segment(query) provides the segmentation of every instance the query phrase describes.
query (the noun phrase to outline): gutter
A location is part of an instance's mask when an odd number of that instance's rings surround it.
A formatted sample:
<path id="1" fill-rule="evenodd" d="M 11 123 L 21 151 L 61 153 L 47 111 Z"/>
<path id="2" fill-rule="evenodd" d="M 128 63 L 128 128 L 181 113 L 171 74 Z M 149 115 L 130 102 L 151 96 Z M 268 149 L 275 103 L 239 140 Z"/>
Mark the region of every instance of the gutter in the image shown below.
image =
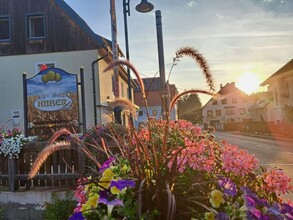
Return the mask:
<path id="1" fill-rule="evenodd" d="M 94 117 L 95 125 L 97 125 L 97 103 L 96 99 L 97 95 L 96 94 L 95 73 L 95 69 L 94 65 L 100 61 L 101 60 L 105 58 L 109 55 L 109 51 L 107 47 L 106 50 L 107 54 L 102 57 L 98 58 L 98 59 L 93 61 L 92 64 L 92 72 L 93 88 L 93 93 L 94 109 L 95 107 L 94 112 Z"/>

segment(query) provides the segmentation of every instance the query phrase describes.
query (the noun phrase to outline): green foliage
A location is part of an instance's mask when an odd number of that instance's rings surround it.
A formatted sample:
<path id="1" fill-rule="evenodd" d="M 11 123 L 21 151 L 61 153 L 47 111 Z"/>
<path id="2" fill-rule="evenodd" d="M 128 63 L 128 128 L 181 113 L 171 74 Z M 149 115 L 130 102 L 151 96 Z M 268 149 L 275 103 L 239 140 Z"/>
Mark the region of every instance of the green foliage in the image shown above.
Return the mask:
<path id="1" fill-rule="evenodd" d="M 199 97 L 198 94 L 191 94 L 183 96 L 179 101 L 178 104 L 179 119 L 185 120 L 189 121 L 193 123 L 201 123 L 202 119 L 202 116 L 201 111 L 202 105 Z"/>
<path id="2" fill-rule="evenodd" d="M 73 193 L 70 191 L 66 191 L 63 196 L 57 193 L 52 193 L 51 196 L 51 202 L 46 203 L 46 207 L 44 213 L 45 219 L 48 220 L 64 220 L 68 219 L 76 205 L 76 203 L 77 202 L 73 201 Z"/>
<path id="3" fill-rule="evenodd" d="M 2 208 L 0 208 L 0 220 L 3 220 L 4 218 L 4 209 Z"/>

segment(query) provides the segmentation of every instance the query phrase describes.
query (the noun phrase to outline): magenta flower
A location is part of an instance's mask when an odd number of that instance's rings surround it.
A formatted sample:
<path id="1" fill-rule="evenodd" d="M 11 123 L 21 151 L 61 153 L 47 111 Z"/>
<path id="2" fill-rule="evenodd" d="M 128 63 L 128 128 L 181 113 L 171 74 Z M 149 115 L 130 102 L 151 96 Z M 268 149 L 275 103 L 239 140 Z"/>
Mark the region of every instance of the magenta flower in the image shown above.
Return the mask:
<path id="1" fill-rule="evenodd" d="M 291 180 L 288 175 L 285 174 L 283 170 L 281 170 L 271 169 L 264 173 L 263 177 L 265 184 L 262 188 L 268 191 L 272 191 L 276 193 L 277 194 L 281 193 L 284 194 L 288 191 L 292 190 L 292 186 L 289 185 L 289 184 Z"/>

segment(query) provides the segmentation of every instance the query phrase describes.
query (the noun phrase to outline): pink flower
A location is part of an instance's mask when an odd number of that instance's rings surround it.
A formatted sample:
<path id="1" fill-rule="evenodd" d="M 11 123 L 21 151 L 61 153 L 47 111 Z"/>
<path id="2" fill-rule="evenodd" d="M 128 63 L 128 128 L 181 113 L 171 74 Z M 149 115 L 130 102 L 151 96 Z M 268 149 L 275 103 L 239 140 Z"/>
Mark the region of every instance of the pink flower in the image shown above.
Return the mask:
<path id="1" fill-rule="evenodd" d="M 267 190 L 268 191 L 272 191 L 276 193 L 277 194 L 281 193 L 284 194 L 288 191 L 293 190 L 293 187 L 289 185 L 291 178 L 285 174 L 283 170 L 280 170 L 273 169 L 269 170 L 263 174 L 263 179 L 265 184 L 263 185 L 263 189 Z"/>
<path id="2" fill-rule="evenodd" d="M 237 175 L 244 176 L 250 173 L 255 169 L 256 169 L 258 165 L 258 161 L 255 157 L 254 155 L 250 154 L 245 150 L 238 150 L 238 147 L 230 144 L 226 143 L 224 147 L 223 153 L 222 155 L 223 165 L 223 169 L 227 172 L 232 172 Z"/>

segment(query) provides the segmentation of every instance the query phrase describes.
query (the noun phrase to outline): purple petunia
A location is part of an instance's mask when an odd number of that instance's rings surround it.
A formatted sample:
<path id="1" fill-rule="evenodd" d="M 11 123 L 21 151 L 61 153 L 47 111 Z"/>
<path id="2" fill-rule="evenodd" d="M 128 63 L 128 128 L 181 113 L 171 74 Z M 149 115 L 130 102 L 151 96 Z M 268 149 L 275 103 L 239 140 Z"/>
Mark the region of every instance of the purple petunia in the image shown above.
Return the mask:
<path id="1" fill-rule="evenodd" d="M 111 157 L 111 158 L 104 162 L 101 166 L 99 170 L 100 173 L 103 173 L 106 169 L 110 167 L 111 163 L 116 159 L 113 157 Z"/>
<path id="2" fill-rule="evenodd" d="M 84 220 L 85 219 L 81 212 L 77 212 L 72 215 L 70 217 L 68 220 Z"/>
<path id="3" fill-rule="evenodd" d="M 217 220 L 230 220 L 230 218 L 227 214 L 223 212 L 219 212 L 216 217 Z"/>
<path id="4" fill-rule="evenodd" d="M 133 180 L 126 180 L 122 179 L 124 180 L 111 181 L 110 188 L 115 186 L 115 187 L 121 191 L 122 190 L 127 187 L 131 187 L 134 188 L 135 186 L 135 181 Z"/>
<path id="5" fill-rule="evenodd" d="M 224 194 L 228 195 L 229 196 L 236 196 L 237 192 L 237 188 L 236 184 L 232 182 L 229 178 L 221 177 L 220 178 L 218 182 L 219 187 L 223 190 L 224 190 Z"/>

